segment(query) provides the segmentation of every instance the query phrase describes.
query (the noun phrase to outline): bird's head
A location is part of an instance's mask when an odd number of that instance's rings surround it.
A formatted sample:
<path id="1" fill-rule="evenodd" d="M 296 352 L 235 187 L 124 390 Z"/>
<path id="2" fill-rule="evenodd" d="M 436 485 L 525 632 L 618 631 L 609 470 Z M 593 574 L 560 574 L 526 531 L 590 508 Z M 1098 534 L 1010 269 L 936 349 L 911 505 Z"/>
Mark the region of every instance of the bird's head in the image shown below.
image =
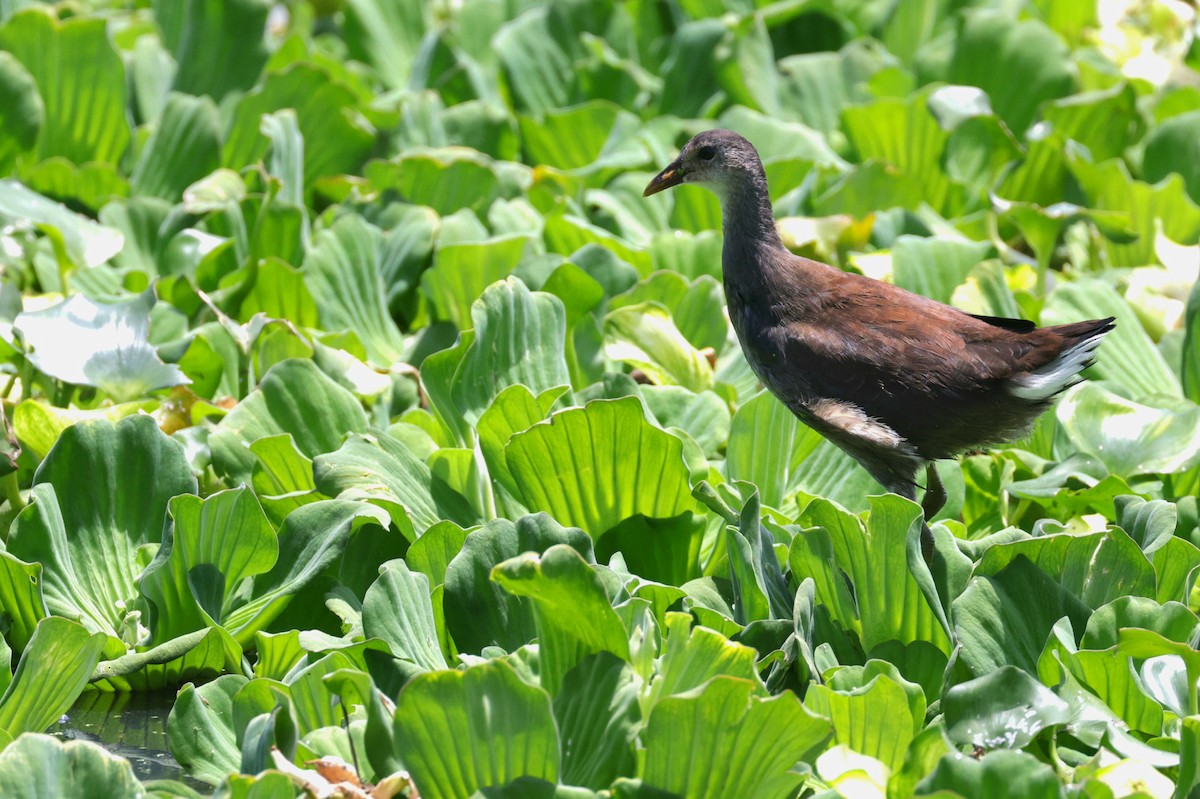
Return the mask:
<path id="1" fill-rule="evenodd" d="M 684 146 L 679 156 L 650 181 L 644 192 L 645 197 L 683 183 L 693 183 L 705 186 L 720 196 L 726 194 L 729 188 L 747 179 L 762 175 L 762 165 L 756 150 L 749 141 L 737 133 L 727 130 L 709 130 L 696 135 Z"/>

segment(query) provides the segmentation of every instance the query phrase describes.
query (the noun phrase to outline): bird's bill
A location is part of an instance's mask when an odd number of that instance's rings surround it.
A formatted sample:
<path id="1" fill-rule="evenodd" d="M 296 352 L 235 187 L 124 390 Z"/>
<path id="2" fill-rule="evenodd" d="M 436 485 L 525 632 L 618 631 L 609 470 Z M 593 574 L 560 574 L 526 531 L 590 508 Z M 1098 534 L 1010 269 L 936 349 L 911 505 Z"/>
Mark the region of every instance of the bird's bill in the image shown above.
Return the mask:
<path id="1" fill-rule="evenodd" d="M 680 184 L 685 174 L 680 159 L 676 159 L 651 180 L 644 191 L 643 196 L 647 197 Z"/>

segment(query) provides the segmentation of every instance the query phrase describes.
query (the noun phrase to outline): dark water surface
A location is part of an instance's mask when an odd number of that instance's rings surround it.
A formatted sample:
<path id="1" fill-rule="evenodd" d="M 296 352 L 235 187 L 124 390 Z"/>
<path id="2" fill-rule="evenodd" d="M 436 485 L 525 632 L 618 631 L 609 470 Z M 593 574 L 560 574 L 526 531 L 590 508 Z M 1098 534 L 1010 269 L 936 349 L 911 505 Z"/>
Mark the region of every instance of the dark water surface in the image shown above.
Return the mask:
<path id="1" fill-rule="evenodd" d="M 70 710 L 46 732 L 63 740 L 87 740 L 99 744 L 109 751 L 130 761 L 135 774 L 140 780 L 173 779 L 182 781 L 206 795 L 211 792 L 211 787 L 187 777 L 169 752 L 166 727 L 168 715 L 175 698 L 175 690 L 153 692 L 113 693 L 85 691 Z"/>

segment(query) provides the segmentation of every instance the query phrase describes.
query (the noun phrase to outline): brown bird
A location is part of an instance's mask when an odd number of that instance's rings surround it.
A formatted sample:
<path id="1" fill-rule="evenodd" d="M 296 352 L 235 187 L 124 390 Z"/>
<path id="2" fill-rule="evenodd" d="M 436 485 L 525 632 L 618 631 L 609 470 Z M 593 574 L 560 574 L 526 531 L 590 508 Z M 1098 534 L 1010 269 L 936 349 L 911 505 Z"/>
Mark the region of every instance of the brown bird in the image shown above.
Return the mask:
<path id="1" fill-rule="evenodd" d="M 887 283 L 851 273 L 791 253 L 781 242 L 773 217 L 764 169 L 754 145 L 733 131 L 715 130 L 697 134 L 645 189 L 644 197 L 685 182 L 703 185 L 720 197 L 724 237 L 722 265 L 729 315 L 746 358 L 759 378 L 799 419 L 847 452 L 889 491 L 915 501 L 919 469 L 926 468 L 925 516 L 932 516 L 946 499 L 932 462 L 972 449 L 1021 437 L 1059 392 L 1081 380 L 1079 373 L 1091 363 L 1102 338 L 1115 326 L 1113 317 L 1041 328 L 1029 321 L 970 314 Z M 924 542 L 927 558 L 932 541 L 926 526 Z"/>

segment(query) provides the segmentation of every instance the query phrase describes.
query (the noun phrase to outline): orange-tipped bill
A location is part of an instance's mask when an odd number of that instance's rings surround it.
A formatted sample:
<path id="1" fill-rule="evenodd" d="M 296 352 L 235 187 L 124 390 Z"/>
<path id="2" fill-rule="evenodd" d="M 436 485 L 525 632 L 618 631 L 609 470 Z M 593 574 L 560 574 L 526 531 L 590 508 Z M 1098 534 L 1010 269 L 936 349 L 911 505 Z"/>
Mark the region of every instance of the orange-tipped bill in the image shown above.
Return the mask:
<path id="1" fill-rule="evenodd" d="M 650 181 L 644 191 L 643 196 L 647 197 L 680 184 L 685 174 L 681 163 L 678 159 L 669 165 Z"/>

